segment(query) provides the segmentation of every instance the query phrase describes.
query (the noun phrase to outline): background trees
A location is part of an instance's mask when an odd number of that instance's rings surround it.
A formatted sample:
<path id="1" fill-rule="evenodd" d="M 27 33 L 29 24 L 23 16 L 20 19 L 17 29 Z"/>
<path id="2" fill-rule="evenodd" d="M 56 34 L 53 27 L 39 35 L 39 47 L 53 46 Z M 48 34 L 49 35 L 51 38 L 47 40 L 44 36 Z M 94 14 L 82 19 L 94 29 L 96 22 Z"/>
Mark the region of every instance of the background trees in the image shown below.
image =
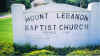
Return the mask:
<path id="1" fill-rule="evenodd" d="M 89 3 L 94 2 L 100 2 L 100 0 L 53 0 L 57 3 L 63 3 L 72 5 L 84 8 L 87 8 Z"/>
<path id="2" fill-rule="evenodd" d="M 15 0 L 14 3 L 21 3 L 25 5 L 27 7 L 25 8 L 30 8 L 31 6 L 31 0 Z"/>
<path id="3" fill-rule="evenodd" d="M 8 6 L 6 5 L 8 5 L 7 1 L 8 3 L 8 0 L 0 0 L 0 12 L 8 11 Z"/>
<path id="4" fill-rule="evenodd" d="M 0 0 L 0 12 L 8 12 L 6 11 L 10 10 L 11 4 L 16 3 L 20 3 L 25 4 L 26 8 L 30 8 L 31 6 L 31 1 L 29 0 Z"/>
<path id="5" fill-rule="evenodd" d="M 25 4 L 26 8 L 30 8 L 31 6 L 31 2 L 34 0 L 0 0 L 0 12 L 4 12 L 9 10 L 8 9 L 10 10 L 10 7 L 12 3 L 20 3 Z M 54 0 L 54 2 L 59 3 L 63 3 L 72 5 L 84 8 L 87 8 L 89 3 L 94 2 L 100 2 L 100 0 Z"/>

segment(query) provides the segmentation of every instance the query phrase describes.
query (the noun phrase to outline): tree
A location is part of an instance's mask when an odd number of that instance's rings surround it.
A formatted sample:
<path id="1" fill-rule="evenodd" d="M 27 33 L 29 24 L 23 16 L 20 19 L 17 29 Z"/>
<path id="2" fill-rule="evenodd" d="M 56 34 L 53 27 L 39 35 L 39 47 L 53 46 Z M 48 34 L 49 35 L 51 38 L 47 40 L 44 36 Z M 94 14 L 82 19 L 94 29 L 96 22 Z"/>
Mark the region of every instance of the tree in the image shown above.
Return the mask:
<path id="1" fill-rule="evenodd" d="M 26 2 L 24 3 L 26 6 L 26 8 L 30 8 L 31 6 L 31 1 L 29 0 L 23 0 Z"/>
<path id="2" fill-rule="evenodd" d="M 81 1 L 79 0 L 67 0 L 68 2 L 75 3 L 79 3 Z"/>
<path id="3" fill-rule="evenodd" d="M 88 5 L 88 0 L 66 0 L 67 2 L 68 3 L 72 5 L 75 5 L 79 7 L 86 8 Z"/>
<path id="4" fill-rule="evenodd" d="M 4 12 L 8 11 L 8 0 L 0 0 L 0 12 Z"/>
<path id="5" fill-rule="evenodd" d="M 80 6 L 80 0 L 66 0 L 66 3 L 77 6 Z"/>
<path id="6" fill-rule="evenodd" d="M 53 0 L 54 2 L 59 3 L 67 3 L 65 1 L 67 0 Z"/>
<path id="7" fill-rule="evenodd" d="M 100 2 L 100 0 L 88 0 L 88 2 Z"/>
<path id="8" fill-rule="evenodd" d="M 16 0 L 15 3 L 21 3 L 25 5 L 27 7 L 25 8 L 30 8 L 31 6 L 31 1 L 29 0 Z"/>

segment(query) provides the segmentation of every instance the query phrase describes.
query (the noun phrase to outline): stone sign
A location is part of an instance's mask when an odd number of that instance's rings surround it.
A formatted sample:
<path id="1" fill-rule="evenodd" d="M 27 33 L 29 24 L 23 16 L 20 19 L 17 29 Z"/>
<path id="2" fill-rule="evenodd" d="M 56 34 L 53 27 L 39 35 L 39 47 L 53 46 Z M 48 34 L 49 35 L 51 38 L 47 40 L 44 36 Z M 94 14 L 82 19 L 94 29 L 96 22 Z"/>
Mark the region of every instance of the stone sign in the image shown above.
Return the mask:
<path id="1" fill-rule="evenodd" d="M 13 4 L 12 7 L 13 24 L 14 40 L 15 43 L 23 45 L 21 44 L 27 44 L 27 43 L 33 46 L 36 45 L 40 47 L 42 47 L 50 45 L 56 47 L 62 48 L 66 46 L 70 46 L 74 47 L 90 45 L 92 44 L 93 45 L 98 44 L 99 41 L 100 43 L 100 27 L 99 25 L 100 21 L 99 23 L 100 13 L 100 3 L 93 3 L 88 6 L 88 9 L 85 9 L 69 5 L 64 4 L 48 3 L 50 4 L 42 5 L 37 7 L 33 7 L 30 9 L 28 9 L 26 10 L 24 5 L 22 4 Z"/>

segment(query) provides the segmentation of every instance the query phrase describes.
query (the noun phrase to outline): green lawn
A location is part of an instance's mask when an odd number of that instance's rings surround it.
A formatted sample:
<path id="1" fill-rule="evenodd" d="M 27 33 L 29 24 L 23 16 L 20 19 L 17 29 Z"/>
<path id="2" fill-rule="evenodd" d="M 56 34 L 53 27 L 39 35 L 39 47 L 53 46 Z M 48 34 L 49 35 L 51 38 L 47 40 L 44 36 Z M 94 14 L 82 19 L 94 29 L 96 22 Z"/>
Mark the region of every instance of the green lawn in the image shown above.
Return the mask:
<path id="1" fill-rule="evenodd" d="M 13 37 L 12 28 L 12 21 L 11 17 L 7 18 L 8 17 L 4 18 L 0 18 L 0 41 L 11 42 L 13 41 Z"/>

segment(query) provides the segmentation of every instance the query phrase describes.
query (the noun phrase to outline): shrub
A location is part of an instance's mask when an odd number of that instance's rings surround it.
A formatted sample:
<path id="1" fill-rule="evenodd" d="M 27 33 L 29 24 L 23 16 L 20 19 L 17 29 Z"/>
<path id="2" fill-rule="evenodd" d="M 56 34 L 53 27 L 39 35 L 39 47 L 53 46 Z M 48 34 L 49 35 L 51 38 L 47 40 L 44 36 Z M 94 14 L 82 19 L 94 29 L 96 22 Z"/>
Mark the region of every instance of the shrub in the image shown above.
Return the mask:
<path id="1" fill-rule="evenodd" d="M 15 44 L 14 43 L 15 53 L 16 51 L 15 55 L 22 55 L 23 53 L 27 53 L 31 51 L 37 50 L 37 46 L 30 46 L 30 44 L 21 45 Z"/>
<path id="2" fill-rule="evenodd" d="M 56 55 L 55 52 L 51 51 L 50 51 L 43 49 L 44 50 L 39 50 L 28 52 L 30 53 L 26 53 L 22 56 L 49 56 Z"/>
<path id="3" fill-rule="evenodd" d="M 14 51 L 13 44 L 11 43 L 4 42 L 0 42 L 0 56 L 10 56 L 14 55 Z"/>
<path id="4" fill-rule="evenodd" d="M 58 48 L 56 48 L 51 46 L 47 46 L 42 49 L 45 49 L 51 51 L 53 51 L 57 53 L 59 55 L 66 55 L 68 53 L 73 52 L 71 51 L 76 50 L 76 48 L 70 47 Z"/>
<path id="5" fill-rule="evenodd" d="M 72 52 L 68 54 L 67 55 L 67 56 L 71 56 L 75 55 L 80 56 L 87 56 L 85 55 L 90 56 L 99 55 L 100 54 L 100 50 L 96 49 L 98 50 L 91 50 L 93 51 L 86 49 L 82 50 L 77 50 Z"/>
<path id="6" fill-rule="evenodd" d="M 94 55 L 100 55 L 100 50 L 95 50 L 91 51 L 91 54 Z"/>

